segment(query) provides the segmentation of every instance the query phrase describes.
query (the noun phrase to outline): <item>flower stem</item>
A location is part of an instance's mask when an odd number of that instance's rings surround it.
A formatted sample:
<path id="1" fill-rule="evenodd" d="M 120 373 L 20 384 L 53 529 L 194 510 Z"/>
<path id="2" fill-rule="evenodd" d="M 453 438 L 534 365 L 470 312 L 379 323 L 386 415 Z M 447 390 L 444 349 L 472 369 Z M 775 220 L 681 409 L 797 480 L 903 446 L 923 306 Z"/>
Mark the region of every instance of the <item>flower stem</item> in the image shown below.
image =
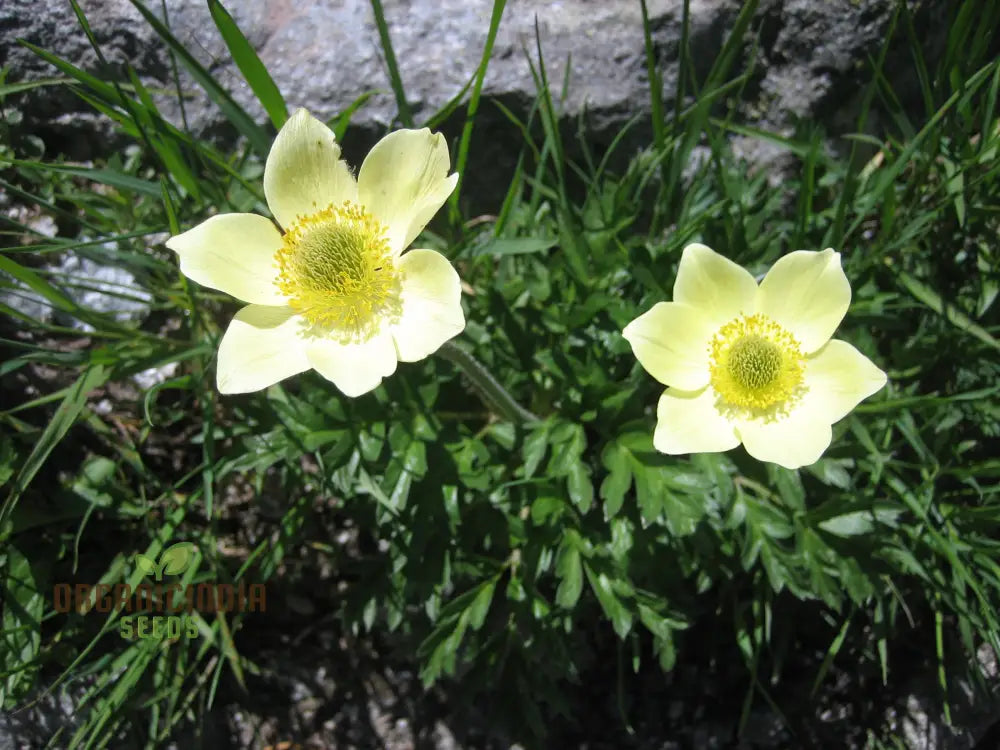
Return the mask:
<path id="1" fill-rule="evenodd" d="M 521 406 L 478 360 L 449 340 L 443 344 L 439 350 L 440 354 L 456 365 L 469 379 L 487 405 L 495 410 L 508 420 L 517 423 L 528 423 L 540 421 L 539 417 Z"/>

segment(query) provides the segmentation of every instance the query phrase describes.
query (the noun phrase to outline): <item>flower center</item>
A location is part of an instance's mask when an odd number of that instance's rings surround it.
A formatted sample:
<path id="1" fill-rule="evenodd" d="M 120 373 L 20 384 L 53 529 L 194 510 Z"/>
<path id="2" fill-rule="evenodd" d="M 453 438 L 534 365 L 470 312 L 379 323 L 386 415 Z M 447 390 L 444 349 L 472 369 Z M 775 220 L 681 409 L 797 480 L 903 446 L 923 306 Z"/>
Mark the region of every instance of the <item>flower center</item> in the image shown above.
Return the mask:
<path id="1" fill-rule="evenodd" d="M 347 202 L 340 206 L 332 205 L 316 213 L 298 219 L 283 235 L 283 244 L 274 257 L 280 271 L 275 283 L 288 298 L 290 306 L 312 324 L 345 343 L 366 341 L 377 333 L 383 320 L 397 318 L 401 312 L 400 276 L 389 248 L 385 228 L 360 206 Z"/>
<path id="2" fill-rule="evenodd" d="M 803 381 L 804 360 L 797 338 L 765 315 L 757 314 L 736 318 L 720 328 L 710 344 L 710 377 L 712 386 L 727 406 L 760 411 L 780 408 L 796 396 Z"/>

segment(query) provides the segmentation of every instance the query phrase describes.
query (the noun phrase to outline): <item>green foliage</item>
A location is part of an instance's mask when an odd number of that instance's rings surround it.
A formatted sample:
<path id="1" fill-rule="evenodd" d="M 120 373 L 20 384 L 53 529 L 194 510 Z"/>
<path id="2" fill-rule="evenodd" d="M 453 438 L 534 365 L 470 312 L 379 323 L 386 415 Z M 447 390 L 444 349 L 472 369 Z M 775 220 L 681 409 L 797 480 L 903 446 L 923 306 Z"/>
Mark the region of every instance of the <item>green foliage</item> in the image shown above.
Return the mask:
<path id="1" fill-rule="evenodd" d="M 679 96 L 671 113 L 663 100 L 647 25 L 653 143 L 616 173 L 609 165 L 625 134 L 604 154 L 570 152 L 539 46 L 529 59 L 540 96 L 525 120 L 496 103 L 525 141 L 506 199 L 493 223 L 464 222 L 458 195 L 427 245 L 443 249 L 472 291 L 464 296 L 468 325 L 452 352 L 400 368 L 373 393 L 350 400 L 313 372 L 248 397 L 218 397 L 212 359 L 235 305 L 181 276 L 162 239 L 216 211 L 265 211 L 259 181 L 270 138 L 150 10 L 133 3 L 249 144 L 246 153 L 227 155 L 163 119 L 138 77 L 93 75 L 34 47 L 62 76 L 43 85 L 68 85 L 134 144 L 102 165 L 84 167 L 3 146 L 0 186 L 60 224 L 55 238 L 14 221 L 2 237 L 0 288 L 31 291 L 59 316 L 39 320 L 6 306 L 1 377 L 30 385 L 18 404 L 5 404 L 0 449 L 3 628 L 0 681 L 4 708 L 21 705 L 41 686 L 85 685 L 69 747 L 111 745 L 130 725 L 144 726 L 143 742 L 159 747 L 209 710 L 224 675 L 243 686 L 257 673 L 250 632 L 275 613 L 195 613 L 197 639 L 121 639 L 119 612 L 53 612 L 52 582 L 131 584 L 172 574 L 187 583 L 265 582 L 271 596 L 304 582 L 311 590 L 334 588 L 316 572 L 323 561 L 343 584 L 328 603 L 342 632 L 378 634 L 412 647 L 422 680 L 500 696 L 501 720 L 518 739 L 541 746 L 553 716 L 574 714 L 574 690 L 607 643 L 638 672 L 647 661 L 666 671 L 696 659 L 707 629 L 720 658 L 742 659 L 743 715 L 778 688 L 789 670 L 784 653 L 805 639 L 822 653 L 807 683 L 820 692 L 838 660 L 854 658 L 889 682 L 901 640 L 913 636 L 935 654 L 943 699 L 955 677 L 944 669 L 985 642 L 1000 650 L 1000 584 L 996 439 L 1000 433 L 997 343 L 1000 64 L 990 56 L 975 2 L 954 11 L 945 55 L 933 71 L 917 52 L 924 114 L 913 122 L 896 99 L 879 56 L 848 158 L 826 152 L 818 125 L 787 139 L 736 124 L 722 106 L 750 80 L 750 68 L 736 70 L 756 4 L 748 3 L 705 80 L 698 81 L 683 37 Z M 855 296 L 839 333 L 888 371 L 890 386 L 840 421 L 825 458 L 798 473 L 756 463 L 743 450 L 672 458 L 652 448 L 656 403 L 662 389 L 635 361 L 621 328 L 670 293 L 683 245 L 702 240 L 758 274 L 790 249 L 840 249 Z M 73 253 L 127 270 L 152 307 L 142 325 L 125 324 L 74 300 L 80 281 L 44 265 L 54 253 Z M 287 114 L 281 94 L 221 3 L 209 6 L 235 61 L 276 128 Z M 788 151 L 798 167 L 776 188 L 735 159 L 724 137 L 732 132 L 764 138 Z M 497 1 L 456 152 L 464 168 L 491 47 L 505 7 Z M 402 123 L 411 118 L 380 3 L 373 1 Z M 143 395 L 130 378 L 146 369 L 175 363 L 179 368 Z M 471 355 L 500 389 L 479 394 L 461 372 Z M 870 106 L 893 115 L 887 133 L 863 136 Z M 812 631 L 784 609 L 790 603 L 826 625 Z M 905 4 L 900 4 L 895 33 L 911 33 Z M 5 107 L 27 84 L 0 85 Z M 333 124 L 341 136 L 364 96 Z M 708 150 L 703 167 L 690 170 L 696 146 Z M 89 325 L 85 347 L 67 320 Z M 218 550 L 238 537 L 241 551 L 227 557 Z M 228 527 L 254 526 L 245 539 Z"/>
<path id="2" fill-rule="evenodd" d="M 209 0 L 209 11 L 235 62 L 250 87 L 267 113 L 274 127 L 280 129 L 288 115 L 285 103 L 280 91 L 248 40 L 244 36 L 231 16 L 218 0 Z"/>
<path id="3" fill-rule="evenodd" d="M 16 546 L 8 545 L 5 550 L 5 577 L 2 591 L 4 604 L 2 620 L 3 647 L 0 653 L 4 681 L 0 686 L 0 705 L 9 710 L 22 702 L 28 694 L 37 674 L 38 666 L 37 659 L 41 641 L 41 621 L 44 608 L 44 596 L 31 563 Z"/>

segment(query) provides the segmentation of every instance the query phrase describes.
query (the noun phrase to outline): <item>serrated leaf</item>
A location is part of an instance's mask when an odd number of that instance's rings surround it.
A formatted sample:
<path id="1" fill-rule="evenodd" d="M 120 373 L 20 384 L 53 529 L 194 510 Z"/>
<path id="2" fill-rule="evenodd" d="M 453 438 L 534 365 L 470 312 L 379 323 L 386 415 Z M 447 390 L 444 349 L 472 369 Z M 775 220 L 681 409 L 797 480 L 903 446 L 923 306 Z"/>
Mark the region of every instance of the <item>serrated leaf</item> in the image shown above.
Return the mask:
<path id="1" fill-rule="evenodd" d="M 780 593 L 784 588 L 787 583 L 788 573 L 786 568 L 780 561 L 770 546 L 764 544 L 760 550 L 760 558 L 770 583 L 773 589 L 776 593 Z"/>
<path id="2" fill-rule="evenodd" d="M 468 625 L 474 630 L 479 630 L 484 623 L 494 596 L 496 582 L 497 578 L 493 578 L 480 585 L 475 597 L 466 612 L 466 616 L 468 620 Z"/>
<path id="3" fill-rule="evenodd" d="M 581 513 L 587 513 L 592 505 L 594 492 L 589 469 L 580 461 L 571 466 L 567 479 L 568 490 L 571 500 Z"/>
<path id="4" fill-rule="evenodd" d="M 680 492 L 664 491 L 661 504 L 667 527 L 672 535 L 680 537 L 687 536 L 694 533 L 698 523 L 705 515 L 705 500 Z"/>
<path id="5" fill-rule="evenodd" d="M 664 490 L 662 486 L 656 483 L 654 474 L 645 470 L 645 468 L 632 457 L 630 461 L 635 484 L 638 506 L 644 527 L 657 521 L 661 515 Z"/>
<path id="6" fill-rule="evenodd" d="M 623 604 L 613 590 L 612 582 L 604 572 L 594 571 L 590 565 L 585 563 L 584 568 L 589 582 L 606 616 L 611 622 L 613 628 L 618 636 L 624 639 L 631 629 L 632 623 L 632 614 Z"/>
<path id="7" fill-rule="evenodd" d="M 619 512 L 623 504 L 625 496 L 632 484 L 632 474 L 628 464 L 627 456 L 617 443 L 612 442 L 607 445 L 602 454 L 602 463 L 609 472 L 601 484 L 600 495 L 604 503 L 604 512 L 605 520 L 610 520 Z"/>
<path id="8" fill-rule="evenodd" d="M 557 560 L 556 573 L 561 580 L 557 590 L 555 599 L 558 606 L 571 610 L 576 604 L 582 592 L 583 573 L 580 553 L 574 537 L 567 534 L 561 543 Z"/>
<path id="9" fill-rule="evenodd" d="M 825 458 L 804 469 L 810 473 L 826 485 L 847 490 L 851 485 L 851 477 L 848 469 L 852 468 L 854 464 L 853 459 L 837 459 Z"/>
<path id="10" fill-rule="evenodd" d="M 539 496 L 532 504 L 530 512 L 532 523 L 538 526 L 544 525 L 551 518 L 558 518 L 561 514 L 565 507 L 565 501 L 561 498 L 554 495 L 547 494 Z"/>
<path id="11" fill-rule="evenodd" d="M 465 623 L 459 618 L 458 620 L 450 619 L 441 622 L 420 645 L 417 654 L 425 662 L 421 670 L 420 676 L 425 686 L 430 686 L 443 674 L 449 674 L 453 672 L 456 652 L 465 630 Z"/>
<path id="12" fill-rule="evenodd" d="M 454 485 L 444 485 L 441 487 L 442 497 L 442 503 L 450 524 L 453 530 L 457 526 L 460 520 L 460 501 L 458 487 Z"/>
<path id="13" fill-rule="evenodd" d="M 547 468 L 549 474 L 553 476 L 566 476 L 580 459 L 586 447 L 586 440 L 583 429 L 580 425 L 573 423 L 562 423 L 553 430 L 550 437 L 550 441 L 552 445 L 552 455 Z"/>
<path id="14" fill-rule="evenodd" d="M 475 257 L 487 255 L 494 256 L 518 255 L 543 252 L 555 246 L 558 241 L 554 239 L 544 239 L 532 237 L 522 237 L 518 238 L 493 238 L 476 247 L 470 249 L 468 253 L 469 257 Z"/>
<path id="15" fill-rule="evenodd" d="M 874 530 L 876 522 L 882 522 L 890 524 L 894 524 L 901 511 L 889 509 L 876 509 L 874 510 L 864 510 L 851 512 L 821 521 L 817 526 L 821 529 L 832 534 L 843 537 L 855 536 L 869 533 Z"/>
<path id="16" fill-rule="evenodd" d="M 676 664 L 676 651 L 672 636 L 665 638 L 658 638 L 654 640 L 654 648 L 656 652 L 661 669 L 665 672 L 670 672 Z"/>
<path id="17" fill-rule="evenodd" d="M 668 528 L 673 535 L 684 536 L 693 532 L 698 521 L 706 514 L 705 495 L 711 488 L 706 477 L 688 470 L 680 470 L 666 461 L 664 456 L 653 449 L 651 435 L 645 432 L 631 430 L 623 433 L 606 446 L 602 454 L 602 463 L 610 472 L 601 485 L 601 495 L 605 502 L 605 517 L 608 521 L 619 512 L 628 489 L 634 483 L 638 508 L 644 527 L 658 522 L 666 515 Z"/>
<path id="18" fill-rule="evenodd" d="M 805 498 L 804 489 L 798 473 L 770 463 L 768 469 L 771 475 L 773 483 L 777 488 L 778 492 L 786 506 L 794 510 L 803 510 L 805 506 Z"/>
<path id="19" fill-rule="evenodd" d="M 546 423 L 542 423 L 525 437 L 522 450 L 522 455 L 524 462 L 524 476 L 528 478 L 532 477 L 543 459 L 546 451 L 550 426 Z"/>

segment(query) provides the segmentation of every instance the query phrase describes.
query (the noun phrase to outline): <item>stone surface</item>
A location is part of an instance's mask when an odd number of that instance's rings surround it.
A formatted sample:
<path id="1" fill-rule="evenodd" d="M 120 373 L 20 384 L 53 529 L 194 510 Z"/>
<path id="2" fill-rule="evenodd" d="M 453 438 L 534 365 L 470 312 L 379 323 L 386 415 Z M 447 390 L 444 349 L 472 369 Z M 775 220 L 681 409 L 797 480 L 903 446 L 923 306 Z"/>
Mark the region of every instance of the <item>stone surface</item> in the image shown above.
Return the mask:
<path id="1" fill-rule="evenodd" d="M 951 725 L 946 721 L 941 705 L 940 690 L 934 665 L 928 664 L 926 671 L 900 687 L 902 694 L 896 705 L 886 712 L 886 728 L 902 741 L 906 750 L 994 750 L 998 747 L 996 733 L 1000 723 L 1000 684 L 998 676 L 996 655 L 988 644 L 982 644 L 976 651 L 976 661 L 987 690 L 983 691 L 963 677 L 965 670 L 961 655 L 953 655 L 947 671 L 949 678 L 949 701 L 951 713 Z"/>
<path id="2" fill-rule="evenodd" d="M 109 315 L 119 323 L 133 323 L 139 321 L 149 313 L 152 295 L 136 283 L 135 277 L 127 270 L 118 266 L 102 264 L 68 251 L 60 257 L 58 262 L 45 265 L 41 270 L 69 298 L 85 309 Z M 44 322 L 50 322 L 68 326 L 84 332 L 93 332 L 93 327 L 71 315 L 55 309 L 40 295 L 22 285 L 14 284 L 12 279 L 4 275 L 3 279 L 11 284 L 11 288 L 0 290 L 0 300 L 28 316 Z"/>
<path id="3" fill-rule="evenodd" d="M 588 113 L 584 133 L 599 154 L 632 116 L 649 112 L 640 6 L 635 0 L 509 0 L 494 48 L 473 143 L 469 189 L 482 195 L 488 211 L 515 160 L 520 136 L 488 98 L 494 97 L 524 119 L 537 90 L 528 60 L 536 61 L 535 36 L 536 21 L 551 88 L 559 92 L 568 66 L 568 92 L 561 111 L 567 134 L 575 132 L 577 116 Z M 797 118 L 817 120 L 834 133 L 852 129 L 867 63 L 885 38 L 893 0 L 762 0 L 743 51 L 749 50 L 754 35 L 759 45 L 758 61 L 740 106 L 740 120 L 770 128 L 788 130 Z M 344 150 L 356 162 L 393 121 L 397 112 L 369 0 L 229 0 L 227 6 L 279 85 L 290 108 L 305 106 L 321 117 L 332 118 L 368 90 L 378 91 L 355 116 Z M 386 0 L 383 4 L 402 78 L 417 123 L 421 123 L 460 91 L 479 65 L 493 0 Z M 68 4 L 58 0 L 6 0 L 0 13 L 0 65 L 10 65 L 10 81 L 52 75 L 52 68 L 13 41 L 21 36 L 94 72 L 101 70 Z M 169 87 L 172 78 L 163 46 L 127 0 L 81 0 L 110 66 L 119 76 L 126 61 L 152 86 Z M 51 136 L 50 148 L 81 159 L 107 147 L 106 134 L 64 89 L 48 87 L 25 97 L 26 126 Z M 262 123 L 266 118 L 232 60 L 202 0 L 166 0 L 168 20 L 177 37 Z M 690 47 L 698 76 L 705 77 L 743 5 L 738 0 L 691 0 Z M 682 0 L 648 0 L 650 20 L 668 106 L 676 96 Z M 232 139 L 222 115 L 190 78 L 182 75 L 187 121 L 195 133 Z M 908 0 L 922 25 L 947 6 L 947 0 Z M 649 126 L 642 121 L 625 144 L 623 157 L 649 139 Z M 767 162 L 776 155 L 746 142 L 742 148 L 750 160 Z M 158 100 L 168 118 L 181 122 L 177 99 L 164 96 Z M 442 126 L 447 135 L 459 133 L 463 111 Z"/>
<path id="4" fill-rule="evenodd" d="M 18 41 L 23 40 L 49 51 L 88 71 L 109 79 L 112 75 L 101 72 L 98 60 L 75 16 L 70 3 L 57 0 L 4 0 L 0 5 L 0 68 L 8 68 L 8 82 L 57 77 L 61 75 L 53 66 Z M 103 153 L 111 143 L 106 136 L 112 131 L 107 121 L 63 86 L 47 86 L 7 100 L 5 107 L 14 104 L 25 111 L 23 127 L 44 136 L 52 153 L 62 151 L 73 158 L 82 159 Z M 151 29 L 147 28 L 138 12 L 127 0 L 85 0 L 82 4 L 103 54 L 112 69 L 114 78 L 124 79 L 123 70 L 126 62 L 151 80 L 164 75 L 166 58 Z"/>

